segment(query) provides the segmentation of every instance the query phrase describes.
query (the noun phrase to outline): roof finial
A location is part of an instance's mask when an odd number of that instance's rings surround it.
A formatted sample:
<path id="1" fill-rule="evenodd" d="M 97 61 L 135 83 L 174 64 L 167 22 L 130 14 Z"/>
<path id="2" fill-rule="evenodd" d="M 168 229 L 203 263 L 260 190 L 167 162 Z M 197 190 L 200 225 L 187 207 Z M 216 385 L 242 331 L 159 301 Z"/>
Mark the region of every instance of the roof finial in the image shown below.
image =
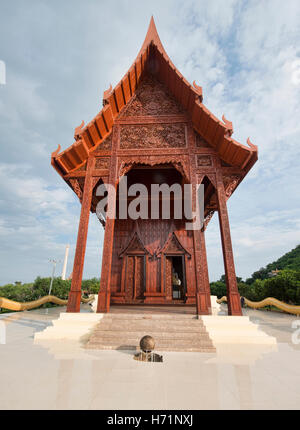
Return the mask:
<path id="1" fill-rule="evenodd" d="M 197 85 L 195 79 L 193 82 L 193 86 L 197 93 L 200 98 L 200 102 L 202 103 L 203 99 L 203 92 L 202 87 Z"/>
<path id="2" fill-rule="evenodd" d="M 231 122 L 226 119 L 224 114 L 223 113 L 222 119 L 228 132 L 228 133 L 230 137 L 233 133 L 233 126 L 232 122 Z"/>
<path id="3" fill-rule="evenodd" d="M 112 90 L 112 86 L 110 83 L 110 87 L 106 90 L 103 93 L 103 106 L 108 103 L 108 98 L 110 97 Z"/>
<path id="4" fill-rule="evenodd" d="M 84 120 L 82 120 L 81 124 L 77 127 L 75 129 L 74 134 L 74 138 L 76 141 L 80 139 L 82 132 L 82 127 L 83 129 L 85 122 L 84 124 Z"/>

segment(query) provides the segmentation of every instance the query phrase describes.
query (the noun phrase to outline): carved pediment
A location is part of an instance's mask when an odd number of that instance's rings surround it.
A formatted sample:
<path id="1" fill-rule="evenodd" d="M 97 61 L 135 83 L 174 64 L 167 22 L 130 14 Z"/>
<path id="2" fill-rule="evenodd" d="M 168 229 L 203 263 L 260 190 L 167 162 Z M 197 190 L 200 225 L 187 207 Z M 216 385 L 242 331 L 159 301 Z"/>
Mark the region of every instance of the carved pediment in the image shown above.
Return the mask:
<path id="1" fill-rule="evenodd" d="M 136 230 L 129 240 L 127 244 L 119 254 L 119 257 L 123 257 L 124 254 L 150 254 L 149 252 L 145 247 L 137 231 Z"/>
<path id="2" fill-rule="evenodd" d="M 142 81 L 128 104 L 121 113 L 119 118 L 123 118 L 139 116 L 154 115 L 160 115 L 181 114 L 185 111 L 169 93 L 164 85 L 159 82 L 151 75 L 147 75 Z"/>
<path id="3" fill-rule="evenodd" d="M 186 254 L 190 257 L 191 256 L 189 252 L 187 250 L 181 243 L 174 231 L 173 233 L 169 234 L 168 238 L 163 247 L 157 254 L 158 257 L 162 254 Z"/>

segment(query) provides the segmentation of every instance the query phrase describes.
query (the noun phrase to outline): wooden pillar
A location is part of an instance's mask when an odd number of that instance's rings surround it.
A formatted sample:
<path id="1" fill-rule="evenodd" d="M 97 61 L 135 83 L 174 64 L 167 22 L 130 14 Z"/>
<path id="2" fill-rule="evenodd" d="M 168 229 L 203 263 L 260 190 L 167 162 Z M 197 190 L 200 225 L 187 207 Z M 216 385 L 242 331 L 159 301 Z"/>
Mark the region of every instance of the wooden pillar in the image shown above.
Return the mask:
<path id="1" fill-rule="evenodd" d="M 71 289 L 69 293 L 67 308 L 67 312 L 80 312 L 81 292 L 82 277 L 84 264 L 84 259 L 85 255 L 88 230 L 89 217 L 91 205 L 93 186 L 92 172 L 94 168 L 95 158 L 90 156 L 88 159 L 87 168 L 84 185 L 83 195 L 81 209 L 80 219 L 79 223 L 75 255 L 72 276 Z"/>
<path id="2" fill-rule="evenodd" d="M 196 310 L 198 315 L 206 315 L 211 314 L 211 308 L 210 287 L 209 283 L 208 270 L 206 250 L 204 234 L 201 230 L 194 230 L 194 252 L 195 258 L 196 280 Z"/>
<path id="3" fill-rule="evenodd" d="M 226 200 L 225 190 L 221 173 L 217 173 L 217 191 L 218 209 L 219 221 L 222 245 L 227 291 L 228 314 L 240 316 L 242 313 L 240 300 L 240 296 L 238 290 L 234 262 L 231 238 L 229 221 Z"/>
<path id="4" fill-rule="evenodd" d="M 201 230 L 193 230 L 194 255 L 196 283 L 196 313 L 199 315 L 206 315 L 211 314 L 211 308 L 210 287 L 209 283 L 207 259 L 204 232 Z M 196 194 L 197 190 L 196 187 L 203 175 L 201 172 L 197 172 L 197 167 L 195 161 L 195 155 L 194 151 L 191 151 L 190 156 L 190 179 L 192 186 L 192 211 L 195 212 L 197 201 Z M 194 148 L 195 142 L 195 136 L 192 125 L 187 127 L 187 133 L 188 145 L 190 148 Z"/>
<path id="5" fill-rule="evenodd" d="M 112 264 L 115 219 L 116 213 L 116 192 L 115 195 L 111 194 L 108 194 L 108 207 L 110 207 L 111 214 L 114 214 L 111 218 L 107 215 L 106 219 L 104 239 L 101 276 L 100 289 L 98 295 L 97 313 L 105 313 L 110 311 L 110 295 L 111 297 L 110 287 Z M 108 183 L 116 188 L 117 186 L 117 161 L 116 150 L 119 140 L 119 125 L 114 125 L 112 133 L 112 151 L 110 169 L 110 173 Z"/>

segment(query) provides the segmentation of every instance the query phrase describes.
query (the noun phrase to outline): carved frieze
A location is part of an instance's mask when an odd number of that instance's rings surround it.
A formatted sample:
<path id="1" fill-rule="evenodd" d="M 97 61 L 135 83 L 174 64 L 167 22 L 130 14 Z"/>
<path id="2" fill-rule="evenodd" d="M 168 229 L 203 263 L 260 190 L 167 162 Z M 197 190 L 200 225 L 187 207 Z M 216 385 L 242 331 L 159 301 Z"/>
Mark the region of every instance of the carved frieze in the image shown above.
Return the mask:
<path id="1" fill-rule="evenodd" d="M 179 123 L 173 124 L 155 124 L 133 125 L 121 125 L 120 142 L 120 149 L 154 148 L 182 148 L 186 147 L 186 143 L 185 124 Z"/>
<path id="2" fill-rule="evenodd" d="M 157 81 L 153 76 L 146 76 L 140 84 L 128 105 L 124 109 L 120 115 L 120 118 L 123 118 L 136 116 L 172 114 L 179 114 L 184 112 L 182 108 L 168 92 L 165 86 Z"/>

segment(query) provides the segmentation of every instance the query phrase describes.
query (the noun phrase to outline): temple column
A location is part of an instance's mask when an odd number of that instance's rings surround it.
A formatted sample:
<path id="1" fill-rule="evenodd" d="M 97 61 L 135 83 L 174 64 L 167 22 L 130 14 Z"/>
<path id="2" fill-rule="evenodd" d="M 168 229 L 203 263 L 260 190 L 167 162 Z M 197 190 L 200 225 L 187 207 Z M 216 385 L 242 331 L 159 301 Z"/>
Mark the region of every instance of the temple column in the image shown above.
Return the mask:
<path id="1" fill-rule="evenodd" d="M 207 259 L 205 242 L 204 233 L 200 230 L 194 230 L 194 248 L 196 276 L 196 307 L 198 315 L 206 315 L 211 314 L 211 306 L 210 289 L 208 271 Z"/>
<path id="2" fill-rule="evenodd" d="M 110 287 L 112 264 L 112 260 L 114 236 L 114 231 L 116 212 L 116 193 L 108 193 L 108 202 L 109 213 L 113 214 L 112 218 L 107 214 L 106 218 L 103 251 L 100 287 L 98 296 L 97 313 L 107 313 L 110 309 L 110 295 L 111 297 Z M 110 173 L 108 181 L 108 184 L 113 185 L 117 193 L 117 160 L 116 151 L 119 141 L 119 136 L 120 130 L 118 125 L 114 125 L 112 133 L 112 149 Z"/>
<path id="3" fill-rule="evenodd" d="M 217 191 L 218 209 L 219 221 L 222 245 L 227 291 L 228 314 L 240 316 L 242 313 L 241 306 L 236 277 L 233 254 L 231 238 L 229 221 L 226 201 L 226 197 L 222 175 L 219 173 L 217 176 Z"/>
<path id="4" fill-rule="evenodd" d="M 87 163 L 87 167 L 84 185 L 83 195 L 81 207 L 81 211 L 77 238 L 76 249 L 73 268 L 71 288 L 68 299 L 67 312 L 80 312 L 81 292 L 81 288 L 86 245 L 88 230 L 89 217 L 91 205 L 93 187 L 92 172 L 94 168 L 95 158 L 90 156 Z"/>

